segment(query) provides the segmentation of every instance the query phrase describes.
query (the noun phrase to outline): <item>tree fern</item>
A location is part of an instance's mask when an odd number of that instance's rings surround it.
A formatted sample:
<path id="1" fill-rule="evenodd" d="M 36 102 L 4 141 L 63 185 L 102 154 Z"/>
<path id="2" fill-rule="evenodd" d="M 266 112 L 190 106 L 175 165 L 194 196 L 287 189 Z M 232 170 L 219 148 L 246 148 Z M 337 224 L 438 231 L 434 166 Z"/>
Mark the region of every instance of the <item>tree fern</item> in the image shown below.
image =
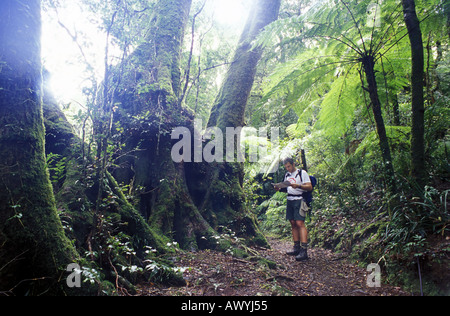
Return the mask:
<path id="1" fill-rule="evenodd" d="M 341 76 L 334 81 L 329 92 L 327 93 L 322 102 L 321 106 L 321 110 L 318 117 L 317 127 L 324 130 L 326 136 L 337 136 L 339 137 L 345 133 L 353 121 L 354 119 L 355 110 L 359 104 L 363 103 L 361 96 L 361 91 L 360 87 L 361 83 L 358 74 L 352 71 L 351 72 Z"/>
<path id="2" fill-rule="evenodd" d="M 285 63 L 276 68 L 268 80 L 261 103 L 267 102 L 269 99 L 284 96 L 287 107 L 292 107 L 299 113 L 308 106 L 308 102 L 315 102 L 325 93 L 330 81 L 329 74 L 333 75 L 333 69 L 347 69 L 353 65 L 361 62 L 361 58 L 366 55 L 374 56 L 378 68 L 379 76 L 394 75 L 389 78 L 391 88 L 402 89 L 408 84 L 406 61 L 409 57 L 405 36 L 407 32 L 403 25 L 401 5 L 396 1 L 380 1 L 366 0 L 358 2 L 346 2 L 342 0 L 320 0 L 312 2 L 305 13 L 301 15 L 280 20 L 270 25 L 254 44 L 274 47 L 273 51 L 279 51 L 288 43 L 297 42 L 297 54 Z M 375 7 L 375 12 L 372 17 L 367 14 L 368 9 Z M 378 66 L 380 62 L 388 68 L 384 71 Z M 440 2 L 439 0 L 429 0 L 430 4 Z M 379 82 L 387 81 L 382 78 Z"/>
<path id="3" fill-rule="evenodd" d="M 375 127 L 379 146 L 388 179 L 394 178 L 394 172 L 388 133 L 384 117 L 390 110 L 390 104 L 398 103 L 397 95 L 410 85 L 410 53 L 407 40 L 408 32 L 404 24 L 401 2 L 392 0 L 364 0 L 360 1 L 338 0 L 316 0 L 308 3 L 301 15 L 278 21 L 266 29 L 254 45 L 272 46 L 274 52 L 282 51 L 287 46 L 291 57 L 269 77 L 261 104 L 278 98 L 284 106 L 284 113 L 293 108 L 299 116 L 299 129 L 302 123 L 313 122 L 316 130 L 322 129 L 327 137 L 342 137 L 354 121 L 356 108 L 365 107 L 372 110 L 370 117 Z M 426 0 L 421 6 L 424 23 L 429 23 L 430 30 L 436 30 L 437 21 L 442 20 L 443 4 L 442 0 Z M 396 192 L 395 182 L 388 183 L 391 192 Z M 290 49 L 296 41 L 297 51 L 294 55 Z M 318 114 L 313 118 L 307 116 Z"/>

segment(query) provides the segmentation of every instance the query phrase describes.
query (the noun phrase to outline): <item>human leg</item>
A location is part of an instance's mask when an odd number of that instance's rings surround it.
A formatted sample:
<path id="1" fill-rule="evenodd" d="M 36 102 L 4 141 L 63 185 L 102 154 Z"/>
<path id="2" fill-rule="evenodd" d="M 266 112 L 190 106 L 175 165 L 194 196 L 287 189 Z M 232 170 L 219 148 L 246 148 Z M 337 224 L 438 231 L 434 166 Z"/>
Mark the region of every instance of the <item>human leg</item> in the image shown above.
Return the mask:
<path id="1" fill-rule="evenodd" d="M 295 220 L 291 220 L 290 223 L 291 223 L 292 235 L 294 245 L 293 250 L 286 253 L 288 255 L 292 256 L 296 256 L 299 254 L 300 250 L 300 233 L 299 226 L 298 228 Z"/>
<path id="2" fill-rule="evenodd" d="M 296 256 L 299 254 L 300 249 L 301 235 L 300 228 L 297 224 L 296 218 L 301 201 L 296 200 L 292 201 L 293 200 L 288 200 L 287 202 L 286 215 L 286 219 L 290 222 L 291 226 L 292 236 L 294 244 L 293 250 L 286 253 L 287 255 Z"/>
<path id="3" fill-rule="evenodd" d="M 300 238 L 301 243 L 300 244 L 300 250 L 296 258 L 297 261 L 303 261 L 308 260 L 307 250 L 308 246 L 308 232 L 306 227 L 305 222 L 306 215 L 308 211 L 308 207 L 306 203 L 304 202 L 303 202 L 298 213 L 301 220 L 297 220 L 296 222 L 296 226 L 298 227 Z"/>
<path id="4" fill-rule="evenodd" d="M 299 240 L 303 243 L 307 244 L 308 242 L 308 232 L 304 221 L 296 221 L 297 230 L 299 235 Z"/>
<path id="5" fill-rule="evenodd" d="M 301 233 L 300 226 L 299 226 L 297 221 L 293 220 L 291 222 L 290 220 L 292 233 L 294 243 L 297 242 L 301 242 Z"/>

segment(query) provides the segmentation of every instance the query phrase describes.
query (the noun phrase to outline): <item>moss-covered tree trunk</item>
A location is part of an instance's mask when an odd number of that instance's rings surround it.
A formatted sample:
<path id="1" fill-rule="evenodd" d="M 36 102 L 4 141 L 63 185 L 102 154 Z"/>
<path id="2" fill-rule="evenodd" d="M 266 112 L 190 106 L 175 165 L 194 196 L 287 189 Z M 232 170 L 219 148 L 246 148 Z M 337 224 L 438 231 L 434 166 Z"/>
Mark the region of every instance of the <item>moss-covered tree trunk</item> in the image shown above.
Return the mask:
<path id="1" fill-rule="evenodd" d="M 257 69 L 258 63 L 262 55 L 263 51 L 260 47 L 252 47 L 252 43 L 264 28 L 278 18 L 280 6 L 280 0 L 256 0 L 252 8 L 248 20 L 242 34 L 231 65 L 218 96 L 213 107 L 208 124 L 209 127 L 218 127 L 224 131 L 228 127 L 243 127 L 245 110 L 253 85 Z"/>
<path id="2" fill-rule="evenodd" d="M 188 20 L 191 1 L 187 0 L 181 1 L 159 0 L 156 5 L 148 38 L 127 61 L 128 74 L 116 98 L 122 104 L 115 116 L 115 125 L 125 127 L 121 137 L 126 146 L 123 151 L 130 153 L 119 160 L 120 168 L 113 173 L 118 182 L 130 185 L 130 193 L 137 197 L 139 210 L 148 220 L 150 226 L 157 231 L 176 240 L 185 248 L 197 248 L 214 247 L 217 243 L 216 237 L 221 226 L 226 226 L 232 229 L 246 227 L 248 236 L 264 239 L 259 232 L 252 218 L 243 207 L 242 177 L 244 173 L 240 164 L 207 165 L 184 162 L 176 163 L 172 160 L 171 151 L 175 142 L 171 138 L 171 133 L 175 127 L 185 127 L 194 134 L 193 115 L 179 104 L 180 94 L 180 76 L 181 54 L 185 28 Z M 256 2 L 236 53 L 235 61 L 229 71 L 227 80 L 218 99 L 213 116 L 218 119 L 210 124 L 225 127 L 242 126 L 245 108 L 252 86 L 257 64 L 261 56 L 260 48 L 252 49 L 251 42 L 263 27 L 276 19 L 279 8 L 279 1 L 260 0 Z M 225 115 L 232 112 L 240 114 L 228 119 Z"/>
<path id="3" fill-rule="evenodd" d="M 257 0 L 254 4 L 235 53 L 234 58 L 212 110 L 207 127 L 218 127 L 224 135 L 224 143 L 226 138 L 230 141 L 230 135 L 227 135 L 227 128 L 239 128 L 244 126 L 245 111 L 255 78 L 258 63 L 261 58 L 263 51 L 260 47 L 252 47 L 253 42 L 263 29 L 263 28 L 277 19 L 279 14 L 280 0 Z M 216 225 L 229 225 L 239 234 L 255 238 L 255 243 L 261 236 L 249 210 L 245 209 L 243 186 L 243 180 L 244 176 L 243 163 L 238 160 L 237 147 L 241 145 L 235 139 L 233 153 L 226 152 L 226 145 L 224 144 L 224 156 L 235 157 L 233 163 L 224 157 L 224 162 L 217 162 L 209 164 L 205 167 L 206 192 L 200 205 L 200 210 L 209 218 L 213 219 Z"/>
<path id="4" fill-rule="evenodd" d="M 77 248 L 88 250 L 88 237 L 94 223 L 93 205 L 95 205 L 97 196 L 95 192 L 98 184 L 91 180 L 91 185 L 86 178 L 87 170 L 83 163 L 82 140 L 75 135 L 71 125 L 49 91 L 44 90 L 44 97 L 43 112 L 44 116 L 46 155 L 56 155 L 53 166 L 59 161 L 63 161 L 62 166 L 63 170 L 56 170 L 59 174 L 53 185 L 57 208 L 65 212 L 66 220 L 72 229 Z M 166 248 L 162 238 L 153 233 L 147 223 L 127 200 L 115 179 L 107 171 L 104 181 L 109 190 L 117 197 L 117 207 L 109 210 L 117 215 L 121 223 L 128 223 L 122 227 L 122 231 L 132 237 L 132 243 L 138 253 L 143 253 L 145 246 L 151 246 L 162 253 Z M 87 161 L 92 157 L 86 157 Z"/>
<path id="5" fill-rule="evenodd" d="M 130 192 L 138 201 L 136 206 L 154 231 L 160 234 L 179 241 L 185 247 L 196 247 L 197 243 L 195 232 L 200 230 L 210 235 L 214 233 L 208 223 L 202 219 L 187 190 L 183 164 L 175 164 L 171 157 L 172 140 L 170 134 L 173 129 L 180 126 L 192 126 L 192 115 L 179 104 L 181 72 L 181 54 L 186 25 L 189 19 L 191 0 L 174 1 L 170 0 L 159 0 L 155 6 L 150 28 L 145 43 L 140 46 L 126 62 L 127 73 L 123 84 L 118 90 L 116 99 L 122 104 L 115 117 L 114 125 L 124 127 L 124 131 L 121 135 L 121 141 L 126 145 L 123 151 L 130 154 L 118 161 L 122 168 L 114 170 L 113 174 L 119 183 L 130 185 Z"/>
<path id="6" fill-rule="evenodd" d="M 52 189 L 47 172 L 44 151 L 44 130 L 42 110 L 42 81 L 40 48 L 41 18 L 40 0 L 21 1 L 15 0 L 2 0 L 0 4 L 0 291 L 11 291 L 17 294 L 54 294 L 63 291 L 65 284 L 64 272 L 67 266 L 78 258 L 76 252 L 64 233 L 56 208 Z"/>

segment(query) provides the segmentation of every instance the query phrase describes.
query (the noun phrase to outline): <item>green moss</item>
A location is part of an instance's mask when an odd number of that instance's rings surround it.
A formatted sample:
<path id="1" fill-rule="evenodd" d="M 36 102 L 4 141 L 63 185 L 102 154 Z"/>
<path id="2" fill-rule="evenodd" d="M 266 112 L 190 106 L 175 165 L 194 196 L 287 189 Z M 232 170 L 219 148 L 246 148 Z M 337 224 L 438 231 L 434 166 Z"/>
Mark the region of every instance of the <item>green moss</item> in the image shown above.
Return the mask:
<path id="1" fill-rule="evenodd" d="M 180 57 L 181 48 L 184 37 L 184 32 L 189 14 L 191 4 L 190 0 L 181 1 L 166 0 L 159 2 L 155 9 L 153 30 L 149 31 L 149 36 L 145 41 L 154 47 L 148 47 L 149 45 L 145 45 L 138 50 L 142 52 L 140 63 L 146 64 L 150 61 L 155 80 L 154 84 L 155 91 L 161 91 L 167 98 L 176 97 L 171 100 L 166 100 L 166 104 L 177 104 L 180 88 L 181 68 L 180 64 L 181 56 Z"/>
<path id="2" fill-rule="evenodd" d="M 2 88 L 0 95 L 0 207 L 0 266 L 5 268 L 0 269 L 0 289 L 9 289 L 19 284 L 15 291 L 20 294 L 60 294 L 64 292 L 63 274 L 67 265 L 77 260 L 78 256 L 74 248 L 65 235 L 56 209 L 56 205 L 46 166 L 44 151 L 44 128 L 41 101 L 41 67 L 39 51 L 40 9 L 39 0 L 25 3 L 13 3 L 0 13 L 0 27 L 8 32 L 9 36 L 2 41 L 2 50 L 1 62 L 5 61 L 8 66 L 0 68 L 0 84 Z M 11 48 L 16 54 L 9 55 Z M 7 19 L 2 14 L 8 14 Z"/>
<path id="3" fill-rule="evenodd" d="M 269 245 L 269 244 L 266 238 L 261 231 L 260 233 L 259 231 L 258 235 L 250 239 L 250 245 L 255 245 L 261 247 L 268 247 Z"/>
<path id="4" fill-rule="evenodd" d="M 168 251 L 166 245 L 169 239 L 159 232 L 154 226 L 150 227 L 145 220 L 126 199 L 115 180 L 110 173 L 106 173 L 115 193 L 119 196 L 119 204 L 120 206 L 117 211 L 120 215 L 122 221 L 128 223 L 127 229 L 127 233 L 133 237 L 135 249 L 139 249 L 143 250 L 145 246 L 151 246 L 156 248 L 159 252 L 164 253 Z"/>
<path id="5" fill-rule="evenodd" d="M 277 269 L 278 266 L 276 262 L 273 261 L 266 258 L 260 257 L 258 257 L 257 260 L 260 263 L 267 266 L 269 269 L 273 269 L 273 270 Z"/>

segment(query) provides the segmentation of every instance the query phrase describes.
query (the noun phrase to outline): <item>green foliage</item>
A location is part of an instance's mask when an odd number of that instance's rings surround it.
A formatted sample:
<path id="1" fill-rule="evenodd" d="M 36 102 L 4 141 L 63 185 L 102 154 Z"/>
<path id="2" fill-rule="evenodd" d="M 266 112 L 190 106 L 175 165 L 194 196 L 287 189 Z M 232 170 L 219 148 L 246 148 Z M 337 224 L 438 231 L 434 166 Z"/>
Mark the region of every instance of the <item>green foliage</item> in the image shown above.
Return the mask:
<path id="1" fill-rule="evenodd" d="M 269 234 L 272 234 L 278 237 L 288 237 L 290 233 L 290 229 L 288 224 L 285 219 L 286 217 L 286 193 L 276 192 L 270 199 L 265 201 L 258 207 L 257 211 L 260 215 L 261 221 L 261 226 L 264 231 Z"/>
<path id="2" fill-rule="evenodd" d="M 357 2 L 333 1 L 314 1 L 310 4 L 302 3 L 304 7 L 302 14 L 279 20 L 268 27 L 255 43 L 283 51 L 290 58 L 275 67 L 263 86 L 263 96 L 261 106 L 274 98 L 283 99 L 285 115 L 292 107 L 300 118 L 299 122 L 315 124 L 315 128 L 324 129 L 327 134 L 339 137 L 349 129 L 355 116 L 355 111 L 364 104 L 369 107 L 368 97 L 361 88 L 366 83 L 360 63 L 365 56 L 375 56 L 379 98 L 386 110 L 390 112 L 390 105 L 409 84 L 410 59 L 410 51 L 406 37 L 407 33 L 402 23 L 403 14 L 399 3 L 392 1 L 375 2 L 366 0 Z M 435 30 L 439 28 L 436 21 L 440 19 L 441 9 L 439 0 L 427 4 L 429 9 L 437 6 L 436 12 L 422 8 L 427 14 L 427 28 Z M 372 9 L 372 15 L 366 13 Z"/>
<path id="3" fill-rule="evenodd" d="M 358 91 L 361 83 L 357 74 L 347 74 L 347 76 L 342 76 L 336 79 L 331 86 L 329 91 L 323 99 L 321 106 L 321 110 L 318 116 L 318 122 L 316 125 L 319 129 L 323 129 L 325 133 L 324 136 L 335 136 L 342 135 L 346 132 L 353 122 L 355 117 L 355 111 L 358 105 L 364 102 L 361 97 L 361 95 Z"/>
<path id="4" fill-rule="evenodd" d="M 450 87 L 450 55 L 448 52 L 443 54 L 440 61 L 436 65 L 435 79 L 438 83 L 432 97 L 436 100 L 426 108 L 425 117 L 425 140 L 427 145 L 428 167 L 431 173 L 435 175 L 445 175 L 447 178 L 450 173 L 449 156 L 450 134 L 449 136 L 450 116 Z"/>
<path id="5" fill-rule="evenodd" d="M 205 125 L 209 119 L 210 111 L 219 92 L 221 80 L 225 75 L 232 58 L 233 51 L 237 43 L 238 35 L 239 30 L 229 29 L 214 21 L 214 16 L 210 9 L 212 4 L 207 1 L 193 1 L 193 8 L 190 16 L 198 12 L 201 13 L 195 18 L 194 32 L 190 29 L 186 36 L 185 41 L 190 44 L 193 40 L 193 46 L 192 51 L 185 49 L 182 53 L 182 67 L 184 72 L 181 82 L 181 86 L 187 88 L 185 94 L 184 100 L 184 105 L 194 111 L 197 116 L 201 118 Z M 206 4 L 205 8 L 200 12 L 199 9 L 204 4 Z M 217 41 L 218 37 L 222 40 Z"/>
<path id="6" fill-rule="evenodd" d="M 50 174 L 50 179 L 54 186 L 55 185 L 59 183 L 63 180 L 65 176 L 66 166 L 67 157 L 63 157 L 60 155 L 51 153 L 47 155 L 47 169 L 49 170 Z"/>
<path id="7" fill-rule="evenodd" d="M 449 190 L 441 193 L 433 187 L 426 187 L 424 194 L 424 200 L 422 203 L 417 197 L 410 201 L 405 201 L 395 209 L 391 220 L 387 228 L 386 234 L 387 250 L 388 252 L 392 250 L 398 253 L 409 253 L 413 252 L 415 256 L 421 253 L 419 250 L 423 250 L 424 246 L 423 240 L 429 235 L 446 235 L 450 230 L 450 218 L 447 206 Z M 412 245 L 418 245 L 417 249 L 413 249 Z"/>
<path id="8" fill-rule="evenodd" d="M 428 186 L 423 194 L 423 199 L 414 198 L 415 185 L 411 178 L 411 127 L 411 72 L 410 47 L 400 1 L 296 1 L 301 13 L 291 13 L 266 28 L 255 44 L 271 47 L 266 62 L 270 71 L 258 89 L 263 94 L 258 105 L 258 117 L 264 117 L 261 112 L 276 116 L 286 115 L 292 111 L 299 117 L 297 124 L 286 124 L 288 140 L 281 142 L 281 152 L 291 144 L 296 144 L 289 154 L 294 155 L 301 149 L 306 149 L 309 171 L 320 179 L 316 194 L 312 219 L 308 226 L 312 243 L 338 251 L 348 253 L 356 259 L 370 262 L 383 261 L 392 276 L 401 269 L 409 270 L 417 257 L 431 267 L 444 252 L 430 250 L 432 240 L 449 236 L 447 204 L 448 186 L 440 183 L 447 181 L 449 173 L 448 154 L 449 99 L 448 54 L 443 48 L 448 47 L 442 1 L 416 2 L 425 42 L 429 44 L 426 68 L 427 73 L 425 125 L 426 154 L 427 158 L 425 169 L 429 171 L 428 183 L 436 183 L 436 187 Z M 379 136 L 376 130 L 361 59 L 368 55 L 374 56 L 376 81 L 394 167 L 396 171 L 399 203 L 391 208 L 391 197 L 386 192 L 385 168 L 379 146 Z M 260 205 L 262 225 L 267 232 L 289 236 L 288 225 L 284 219 L 285 207 L 273 197 Z M 371 4 L 377 11 L 376 15 L 366 13 Z"/>
<path id="9" fill-rule="evenodd" d="M 267 192 L 263 185 L 276 176 L 268 173 L 260 177 L 261 167 L 278 163 L 280 156 L 291 156 L 306 148 L 309 170 L 319 179 L 312 220 L 309 226 L 313 243 L 340 251 L 352 251 L 356 259 L 379 260 L 383 255 L 387 262 L 396 258 L 427 257 L 428 237 L 433 235 L 448 236 L 447 192 L 427 187 L 422 201 L 411 197 L 410 166 L 410 49 L 400 1 L 284 0 L 282 19 L 269 25 L 254 43 L 267 48 L 266 59 L 261 65 L 247 112 L 248 123 L 254 126 L 281 126 L 283 138 L 279 151 L 262 164 L 250 164 L 247 160 L 244 192 L 240 192 L 240 184 L 225 179 L 211 192 L 223 201 L 244 199 L 245 208 L 255 210 L 264 232 L 281 237 L 290 237 L 290 228 L 285 219 L 286 194 Z M 124 93 L 123 104 L 101 99 L 101 86 L 94 82 L 91 88 L 85 90 L 88 106 L 74 117 L 78 125 L 86 131 L 95 127 L 88 150 L 102 150 L 107 164 L 99 167 L 100 161 L 93 159 L 84 171 L 90 174 L 92 190 L 96 171 L 120 167 L 115 158 L 136 153 L 145 139 L 157 140 L 159 149 L 161 138 L 169 135 L 178 115 L 151 98 L 162 90 L 168 104 L 178 102 L 175 97 L 166 93 L 172 89 L 169 78 L 181 77 L 181 89 L 186 88 L 182 104 L 191 110 L 206 123 L 236 42 L 236 36 L 213 22 L 206 10 L 197 17 L 193 35 L 190 28 L 186 34 L 185 43 L 194 39 L 193 51 L 184 46 L 181 52 L 181 76 L 178 63 L 171 69 L 160 69 L 165 78 L 160 82 L 153 81 L 157 71 L 151 73 L 149 65 L 107 67 L 114 79 L 106 82 L 107 90 Z M 86 253 L 86 282 L 102 285 L 108 293 L 117 293 L 117 284 L 105 283 L 120 280 L 120 287 L 127 285 L 121 278 L 156 282 L 181 281 L 182 268 L 175 268 L 166 257 L 175 255 L 181 250 L 165 237 L 157 237 L 153 240 L 139 240 L 141 230 L 145 230 L 136 211 L 126 200 L 133 200 L 138 205 L 139 196 L 150 189 L 139 185 L 126 184 L 127 197 L 105 179 L 96 214 L 98 222 L 92 241 L 92 249 Z M 444 24 L 443 1 L 429 0 L 417 3 L 424 35 L 429 41 L 426 123 L 427 165 L 431 177 L 448 181 L 450 62 Z M 124 58 L 131 55 L 131 64 L 143 59 L 152 64 L 157 40 L 148 34 L 154 19 L 154 1 L 121 1 L 117 2 L 84 0 L 97 20 L 95 24 L 110 32 L 112 44 L 120 49 Z M 389 209 L 378 136 L 370 109 L 362 60 L 367 55 L 375 57 L 376 80 L 395 168 L 399 177 L 401 202 L 393 209 Z M 225 227 L 219 227 L 221 234 L 205 233 L 208 244 L 237 255 L 245 252 L 244 243 Z M 54 185 L 64 180 L 68 162 L 61 156 L 49 154 L 46 162 Z M 152 225 L 157 226 L 164 213 L 177 204 L 172 195 L 158 197 L 164 202 L 152 211 Z M 270 139 L 248 136 L 243 139 L 246 146 L 274 145 Z M 129 148 L 124 148 L 124 138 L 140 134 L 141 140 Z M 22 220 L 21 205 L 15 205 L 15 213 L 8 221 Z M 154 63 L 159 65 L 173 56 L 166 52 Z M 228 213 L 224 210 L 213 219 L 224 223 Z M 164 181 L 158 189 L 169 193 L 171 184 Z M 108 115 L 121 118 L 112 124 L 108 124 Z M 167 220 L 168 234 L 172 233 L 173 223 Z M 112 55 L 104 57 L 107 64 L 112 64 Z M 173 31 L 170 25 L 163 25 L 166 32 Z M 134 89 L 136 99 L 128 100 Z M 202 3 L 194 0 L 194 9 Z M 399 105 L 398 114 L 394 109 L 395 103 Z M 125 105 L 136 110 L 124 110 Z M 376 10 L 368 14 L 369 7 Z"/>

